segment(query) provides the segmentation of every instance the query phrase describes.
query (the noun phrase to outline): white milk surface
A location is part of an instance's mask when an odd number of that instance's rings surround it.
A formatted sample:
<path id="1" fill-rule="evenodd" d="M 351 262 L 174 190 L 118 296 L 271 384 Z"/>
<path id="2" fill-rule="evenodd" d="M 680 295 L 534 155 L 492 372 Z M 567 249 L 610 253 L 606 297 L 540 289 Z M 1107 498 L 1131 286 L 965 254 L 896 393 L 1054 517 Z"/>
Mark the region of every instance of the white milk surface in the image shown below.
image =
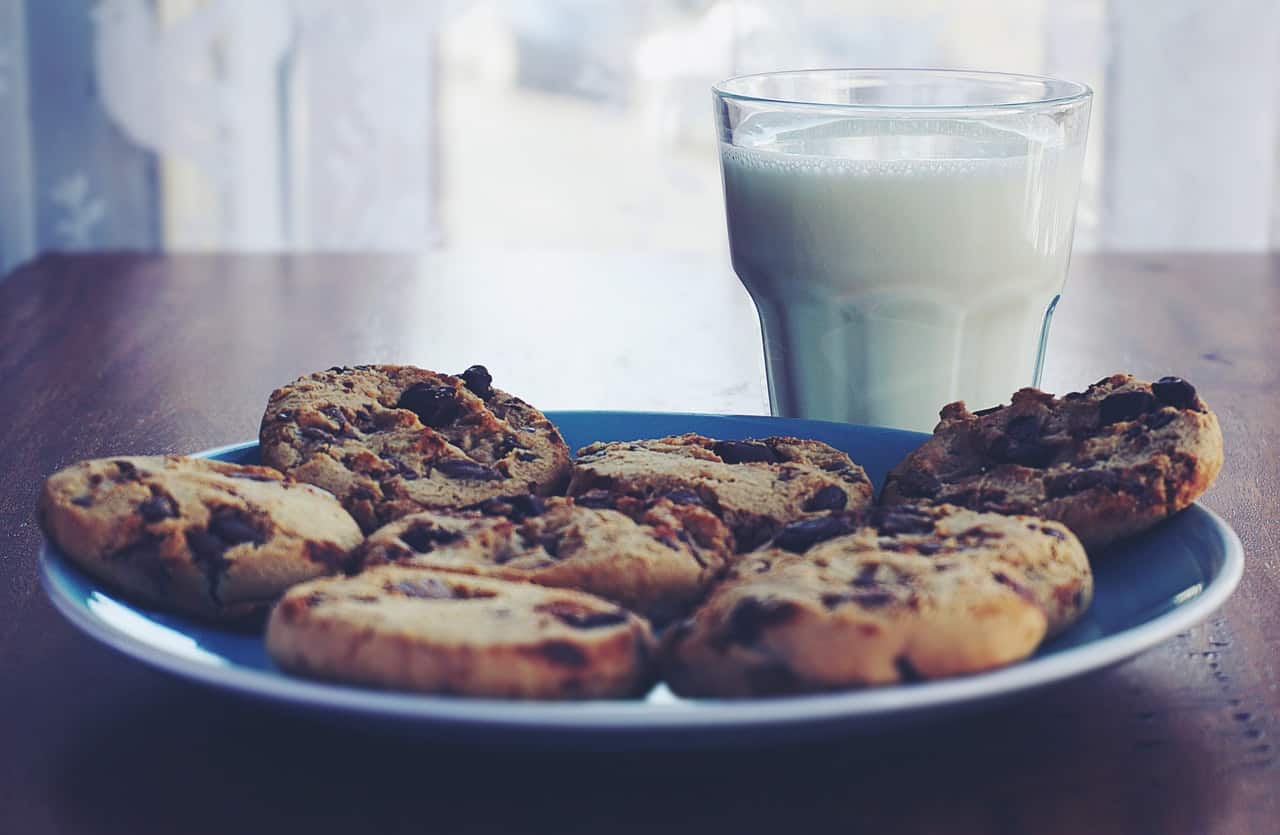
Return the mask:
<path id="1" fill-rule="evenodd" d="M 774 413 L 930 431 L 942 404 L 963 398 L 973 410 L 1005 401 L 1016 388 L 1032 384 L 1042 326 L 1064 283 L 1077 197 L 1078 160 L 1066 165 L 1056 147 L 1003 131 L 966 135 L 871 136 L 864 121 L 857 136 L 832 136 L 829 124 L 812 137 L 801 131 L 768 135 L 754 147 L 721 145 L 728 224 L 734 268 L 756 302 L 764 329 Z"/>

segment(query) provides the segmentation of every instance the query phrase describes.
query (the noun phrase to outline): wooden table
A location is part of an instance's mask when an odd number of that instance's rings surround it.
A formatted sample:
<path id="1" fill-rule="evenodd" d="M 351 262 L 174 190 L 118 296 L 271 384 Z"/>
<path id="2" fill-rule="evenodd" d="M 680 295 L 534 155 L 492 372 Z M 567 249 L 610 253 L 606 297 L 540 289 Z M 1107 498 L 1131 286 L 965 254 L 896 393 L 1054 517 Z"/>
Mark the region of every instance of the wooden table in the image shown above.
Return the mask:
<path id="1" fill-rule="evenodd" d="M 41 478 L 73 460 L 115 453 L 189 451 L 253 436 L 266 393 L 297 374 L 337 363 L 398 360 L 451 370 L 486 361 L 502 384 L 543 406 L 763 411 L 764 393 L 757 327 L 748 300 L 719 260 L 699 257 L 527 253 L 414 257 L 147 257 L 111 255 L 45 257 L 0 281 L 0 747 L 0 833 L 225 833 L 234 831 L 588 833 L 675 831 L 1038 833 L 1280 833 L 1280 522 L 1280 257 L 1159 255 L 1082 258 L 1075 264 L 1052 337 L 1046 387 L 1065 390 L 1123 368 L 1149 378 L 1172 372 L 1191 378 L 1221 417 L 1228 447 L 1225 473 L 1204 500 L 1239 530 L 1249 556 L 1243 584 L 1221 614 L 1134 661 L 979 717 L 899 734 L 733 752 L 544 754 L 440 744 L 282 712 L 175 681 L 82 638 L 54 611 L 37 584 L 34 501 Z"/>

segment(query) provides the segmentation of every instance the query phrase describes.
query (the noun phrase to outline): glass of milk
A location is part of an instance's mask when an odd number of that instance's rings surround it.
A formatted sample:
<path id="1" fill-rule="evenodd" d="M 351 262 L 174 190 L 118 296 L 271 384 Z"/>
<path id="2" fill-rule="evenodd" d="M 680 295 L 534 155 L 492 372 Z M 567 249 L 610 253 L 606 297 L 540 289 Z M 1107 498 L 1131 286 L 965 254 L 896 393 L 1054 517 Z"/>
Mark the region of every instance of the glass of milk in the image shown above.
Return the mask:
<path id="1" fill-rule="evenodd" d="M 761 318 L 772 413 L 930 431 L 943 404 L 962 399 L 974 410 L 1003 402 L 1018 388 L 1039 383 L 1048 327 L 1066 278 L 1092 94 L 1086 85 L 1030 76 L 959 71 L 852 69 L 781 72 L 732 78 L 713 88 L 733 268 L 753 298 Z"/>

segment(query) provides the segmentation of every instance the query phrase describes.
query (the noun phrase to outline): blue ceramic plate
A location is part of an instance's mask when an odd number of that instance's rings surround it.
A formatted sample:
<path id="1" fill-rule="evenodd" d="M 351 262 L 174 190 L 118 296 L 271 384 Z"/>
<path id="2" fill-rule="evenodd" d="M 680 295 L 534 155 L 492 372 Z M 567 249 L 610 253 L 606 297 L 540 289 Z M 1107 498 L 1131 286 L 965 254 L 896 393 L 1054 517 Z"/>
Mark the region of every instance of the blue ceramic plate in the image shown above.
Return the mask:
<path id="1" fill-rule="evenodd" d="M 784 736 L 791 739 L 829 733 L 874 731 L 951 712 L 980 707 L 1128 659 L 1204 619 L 1227 599 L 1241 578 L 1243 555 L 1239 538 L 1218 516 L 1197 504 L 1143 536 L 1095 559 L 1096 595 L 1089 612 L 1075 627 L 1043 646 L 1031 659 L 997 671 L 940 681 L 818 695 L 748 701 L 681 700 L 659 685 L 645 700 L 547 703 L 455 698 L 378 691 L 287 677 L 272 666 L 260 639 L 137 606 L 113 594 L 70 565 L 56 549 L 46 544 L 41 560 L 43 580 L 53 602 L 78 627 L 101 642 L 150 665 L 211 686 L 285 704 L 292 709 L 322 710 L 399 723 L 433 734 L 533 744 L 634 746 L 752 743 Z M 693 431 L 722 439 L 781 434 L 815 438 L 847 451 L 879 485 L 888 469 L 926 436 L 916 433 L 822 422 L 762 417 L 606 412 L 550 413 L 573 449 L 597 440 L 627 440 Z M 257 444 L 248 443 L 211 450 L 200 455 L 236 462 L 257 463 Z"/>

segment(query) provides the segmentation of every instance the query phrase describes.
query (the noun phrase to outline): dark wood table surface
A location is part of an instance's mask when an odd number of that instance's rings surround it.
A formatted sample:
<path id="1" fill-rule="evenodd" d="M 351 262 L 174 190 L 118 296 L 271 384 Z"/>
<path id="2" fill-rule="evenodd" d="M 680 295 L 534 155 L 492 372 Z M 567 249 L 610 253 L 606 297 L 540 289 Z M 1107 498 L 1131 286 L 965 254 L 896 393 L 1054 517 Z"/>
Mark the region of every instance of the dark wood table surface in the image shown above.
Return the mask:
<path id="1" fill-rule="evenodd" d="M 749 304 L 719 261 L 705 257 L 536 254 L 506 256 L 45 256 L 0 283 L 0 833 L 453 832 L 637 832 L 1280 833 L 1280 521 L 1280 256 L 1150 254 L 1077 258 L 1052 334 L 1046 387 L 1066 390 L 1123 368 L 1148 378 L 1174 372 L 1193 381 L 1220 416 L 1228 447 L 1224 474 L 1203 500 L 1238 529 L 1248 554 L 1243 583 L 1225 608 L 1206 622 L 1122 666 L 1067 683 L 988 713 L 897 733 L 729 751 L 627 753 L 607 750 L 552 753 L 436 741 L 338 718 L 302 716 L 187 684 L 122 657 L 84 637 L 55 612 L 37 582 L 33 503 L 42 478 L 76 459 L 112 454 L 187 451 L 251 437 L 269 389 L 301 373 L 337 363 L 397 360 L 450 369 L 481 360 L 505 369 L 498 382 L 545 407 L 644 407 L 759 411 L 764 404 L 758 341 Z"/>

